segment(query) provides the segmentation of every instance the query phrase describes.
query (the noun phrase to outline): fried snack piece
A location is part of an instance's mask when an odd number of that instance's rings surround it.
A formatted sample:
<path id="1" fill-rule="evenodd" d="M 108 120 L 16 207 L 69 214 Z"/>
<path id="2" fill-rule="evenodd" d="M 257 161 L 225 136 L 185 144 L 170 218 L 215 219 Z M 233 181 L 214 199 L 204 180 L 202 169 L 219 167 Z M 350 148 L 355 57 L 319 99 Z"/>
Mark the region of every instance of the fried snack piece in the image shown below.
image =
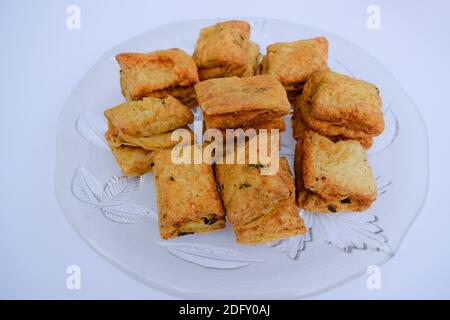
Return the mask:
<path id="1" fill-rule="evenodd" d="M 152 171 L 153 163 L 153 152 L 138 147 L 122 146 L 117 147 L 110 144 L 110 147 L 114 156 L 117 162 L 125 176 L 140 176 Z"/>
<path id="2" fill-rule="evenodd" d="M 131 101 L 109 109 L 104 112 L 105 116 L 111 124 L 114 129 L 123 134 L 136 137 L 146 137 L 163 133 L 185 126 L 190 123 L 192 123 L 194 118 L 192 112 L 185 106 L 176 99 L 170 96 L 161 99 L 152 97 L 147 97 L 142 100 L 136 101 Z"/>
<path id="3" fill-rule="evenodd" d="M 223 207 L 219 197 L 214 178 L 212 166 L 207 164 L 177 164 L 172 161 L 172 149 L 165 149 L 154 153 L 154 161 L 155 165 L 153 170 L 157 192 L 157 198 L 160 232 L 162 239 L 167 239 L 191 233 L 202 233 L 211 232 L 225 227 L 225 220 Z"/>
<path id="4" fill-rule="evenodd" d="M 120 74 L 121 76 L 120 81 L 123 95 L 128 100 L 139 100 L 146 96 L 163 97 L 170 94 L 184 102 L 190 101 L 195 98 L 192 86 L 199 82 L 197 68 L 192 58 L 182 50 L 178 49 L 169 49 L 167 50 L 159 50 L 148 53 L 120 53 L 115 57 L 121 68 Z"/>
<path id="5" fill-rule="evenodd" d="M 384 129 L 384 123 L 381 98 L 378 91 L 377 87 L 367 82 L 329 71 L 314 73 L 306 84 L 300 99 L 300 109 L 302 118 L 307 126 L 323 135 L 330 136 L 341 136 L 352 139 L 373 137 L 381 134 Z"/>
<path id="6" fill-rule="evenodd" d="M 250 41 L 250 25 L 244 21 L 231 20 L 222 22 L 216 24 L 205 28 L 200 31 L 200 36 L 193 54 L 193 58 L 198 68 L 199 76 L 201 80 L 233 76 L 250 76 L 255 74 L 257 67 L 257 61 L 259 54 L 259 45 Z"/>
<path id="7" fill-rule="evenodd" d="M 283 85 L 288 92 L 288 96 L 293 103 L 296 94 L 301 93 L 304 84 L 311 76 L 314 72 L 327 70 L 328 66 L 327 62 L 328 58 L 328 42 L 326 38 L 322 37 L 317 38 L 288 42 L 275 43 L 267 47 L 267 53 L 263 60 L 262 67 L 262 73 L 274 75 Z"/>
<path id="8" fill-rule="evenodd" d="M 296 179 L 297 198 L 298 206 L 304 210 L 322 213 L 333 213 L 345 211 L 366 211 L 377 198 L 377 189 L 367 157 L 367 153 L 358 142 L 351 140 L 335 142 L 310 130 L 305 130 L 298 140 L 296 146 L 294 163 Z"/>
<path id="9" fill-rule="evenodd" d="M 237 242 L 244 244 L 256 244 L 265 243 L 304 233 L 307 231 L 302 219 L 299 215 L 295 203 L 295 193 L 294 182 L 289 170 L 288 163 L 285 158 L 280 158 L 280 167 L 276 175 L 261 175 L 258 166 L 247 164 L 216 164 L 216 174 L 221 190 L 222 197 L 228 218 L 237 237 Z"/>
<path id="10" fill-rule="evenodd" d="M 261 58 L 260 49 L 259 45 L 251 41 L 250 40 L 249 45 L 247 52 L 247 57 L 246 68 L 244 72 L 241 76 L 242 77 L 248 77 L 257 75 Z"/>
<path id="11" fill-rule="evenodd" d="M 308 129 L 303 120 L 302 119 L 300 108 L 301 108 L 299 101 L 300 101 L 300 96 L 294 105 L 294 112 L 291 119 L 292 131 L 294 139 L 298 140 L 300 136 L 304 133 L 304 131 Z M 369 149 L 373 143 L 373 137 L 360 137 L 360 138 L 353 139 L 357 141 L 366 149 Z M 341 135 L 335 136 L 327 136 L 331 141 L 336 142 L 342 140 L 348 140 L 351 138 L 347 138 Z"/>
<path id="12" fill-rule="evenodd" d="M 178 141 L 172 141 L 172 134 L 174 130 L 181 127 L 191 132 L 191 143 L 194 138 L 192 133 L 185 125 L 193 121 L 193 113 L 176 99 L 170 96 L 161 99 L 152 97 L 147 97 L 142 100 L 128 102 L 107 110 L 104 113 L 108 121 L 108 130 L 104 135 L 118 163 L 125 175 L 141 175 L 150 171 L 153 160 L 153 156 L 152 151 L 168 148 L 178 144 Z"/>
<path id="13" fill-rule="evenodd" d="M 246 128 L 258 126 L 260 124 L 288 114 L 290 109 L 290 105 L 286 96 L 286 92 L 282 86 L 274 77 L 266 75 L 261 75 L 245 78 L 231 77 L 204 81 L 195 86 L 198 100 L 202 110 L 206 128 L 213 128 L 221 129 L 232 128 Z"/>
<path id="14" fill-rule="evenodd" d="M 137 137 L 117 132 L 110 125 L 110 127 L 105 136 L 109 142 L 110 145 L 117 147 L 124 145 L 129 146 L 140 147 L 146 150 L 153 151 L 161 149 L 173 147 L 180 142 L 172 139 L 172 135 L 174 131 L 167 132 L 146 137 Z M 194 136 L 192 130 L 186 126 L 181 128 L 187 130 L 191 133 L 193 143 Z"/>

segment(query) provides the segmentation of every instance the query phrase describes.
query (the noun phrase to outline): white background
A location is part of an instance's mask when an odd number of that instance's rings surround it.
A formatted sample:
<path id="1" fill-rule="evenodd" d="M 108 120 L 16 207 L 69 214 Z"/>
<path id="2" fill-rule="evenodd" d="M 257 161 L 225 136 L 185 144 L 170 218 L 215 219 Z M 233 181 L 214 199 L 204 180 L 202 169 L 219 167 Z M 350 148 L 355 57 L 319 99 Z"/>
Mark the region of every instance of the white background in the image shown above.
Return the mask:
<path id="1" fill-rule="evenodd" d="M 1 108 L 0 119 L 0 298 L 116 298 L 161 299 L 172 297 L 138 283 L 104 261 L 85 245 L 68 225 L 58 207 L 54 195 L 55 139 L 57 119 L 70 92 L 83 75 L 107 49 L 123 41 L 160 25 L 183 19 L 250 16 L 272 17 L 312 26 L 340 35 L 367 50 L 387 68 L 402 85 L 420 109 L 427 126 L 430 145 L 430 184 L 427 202 L 396 256 L 382 267 L 382 289 L 367 290 L 365 275 L 314 298 L 335 299 L 450 298 L 450 169 L 450 62 L 450 6 L 448 1 L 252 1 L 245 0 L 209 1 L 80 1 L 3 1 L 0 5 L 0 71 Z M 82 287 L 79 291 L 66 289 L 66 267 L 72 264 L 81 266 Z M 71 3 L 81 7 L 81 30 L 66 29 L 66 9 Z M 381 7 L 381 30 L 369 30 L 366 26 L 367 8 L 371 3 Z"/>

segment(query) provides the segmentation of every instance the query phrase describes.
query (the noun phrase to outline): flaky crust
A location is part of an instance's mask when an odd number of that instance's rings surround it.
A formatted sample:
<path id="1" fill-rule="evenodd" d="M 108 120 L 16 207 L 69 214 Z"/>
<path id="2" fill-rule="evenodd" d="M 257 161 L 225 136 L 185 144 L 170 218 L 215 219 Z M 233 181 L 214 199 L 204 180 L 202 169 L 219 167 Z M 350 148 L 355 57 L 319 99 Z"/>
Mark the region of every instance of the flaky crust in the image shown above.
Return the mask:
<path id="1" fill-rule="evenodd" d="M 250 30 L 250 26 L 247 22 L 243 21 L 232 20 L 218 23 L 214 25 L 205 28 L 200 31 L 200 36 L 193 54 L 193 58 L 199 70 L 200 79 L 204 80 L 213 77 L 219 77 L 236 75 L 240 75 L 246 70 L 247 54 L 249 44 Z"/>
<path id="2" fill-rule="evenodd" d="M 284 117 L 281 117 L 277 118 L 264 122 L 258 124 L 255 129 L 277 129 L 281 132 L 285 131 L 286 127 Z"/>
<path id="3" fill-rule="evenodd" d="M 212 166 L 205 164 L 173 164 L 171 157 L 171 149 L 154 152 L 154 167 L 153 171 L 157 192 L 157 198 L 159 222 L 161 237 L 164 239 L 172 238 L 187 233 L 197 232 L 201 233 L 215 231 L 225 226 L 224 217 L 224 211 L 217 190 L 214 178 Z"/>
<path id="4" fill-rule="evenodd" d="M 225 207 L 227 211 L 227 215 L 233 227 L 244 226 L 266 214 L 270 213 L 281 200 L 289 198 L 290 192 L 284 181 L 280 175 L 261 175 L 258 166 L 247 164 L 217 164 L 216 169 L 217 179 L 221 189 L 222 197 Z"/>
<path id="5" fill-rule="evenodd" d="M 146 137 L 167 132 L 185 126 L 193 121 L 193 115 L 189 108 L 180 103 L 178 100 L 170 96 L 168 96 L 162 99 L 147 97 L 142 100 L 135 101 L 131 101 L 109 109 L 104 112 L 105 116 L 117 132 L 136 137 Z"/>
<path id="6" fill-rule="evenodd" d="M 244 131 L 248 129 L 254 129 L 258 132 L 259 129 L 265 129 L 269 130 L 272 129 L 276 129 L 280 131 L 278 132 L 284 132 L 286 128 L 284 119 L 285 118 L 281 117 L 279 118 L 275 118 L 275 119 L 260 123 L 260 124 L 253 126 L 249 128 L 245 127 L 241 128 L 235 128 L 238 129 L 243 129 Z M 226 136 L 226 129 L 220 129 L 222 132 L 224 139 Z M 205 129 L 209 129 L 206 126 L 205 124 Z"/>
<path id="7" fill-rule="evenodd" d="M 263 73 L 273 75 L 284 85 L 301 84 L 307 81 L 314 72 L 328 69 L 327 61 L 328 59 L 328 42 L 326 38 L 322 37 L 317 38 L 288 42 L 275 43 L 267 47 L 267 54 L 263 63 Z"/>
<path id="8" fill-rule="evenodd" d="M 204 114 L 208 116 L 238 112 L 262 110 L 280 113 L 284 115 L 289 113 L 290 105 L 283 87 L 274 77 L 266 75 L 261 75 L 244 78 L 233 77 L 207 80 L 200 83 L 195 86 L 197 98 Z"/>
<path id="9" fill-rule="evenodd" d="M 294 162 L 295 174 L 297 203 L 299 207 L 307 211 L 321 213 L 355 212 L 363 211 L 369 208 L 371 203 L 364 203 L 357 199 L 351 199 L 335 200 L 325 199 L 318 194 L 306 189 L 303 182 L 303 147 L 304 135 L 301 135 L 297 141 L 295 152 Z"/>
<path id="10" fill-rule="evenodd" d="M 294 192 L 294 182 L 289 170 L 286 158 L 280 158 L 280 167 L 277 174 L 269 176 L 261 175 L 257 167 L 246 164 L 217 164 L 216 169 L 216 174 L 221 190 L 223 200 L 229 220 L 236 234 L 238 242 L 244 244 L 255 244 L 264 243 L 306 232 L 303 221 L 296 211 Z"/>
<path id="11" fill-rule="evenodd" d="M 180 142 L 172 139 L 173 131 L 167 132 L 146 137 L 137 137 L 114 131 L 114 128 L 110 127 L 105 136 L 111 146 L 118 147 L 124 145 L 131 146 L 140 147 L 146 150 L 153 151 L 172 147 L 178 144 Z M 193 143 L 194 137 L 193 133 L 189 127 L 182 127 L 187 130 L 192 133 L 192 141 Z"/>
<path id="12" fill-rule="evenodd" d="M 259 69 L 259 65 L 261 58 L 260 49 L 259 45 L 251 41 L 250 40 L 247 52 L 247 58 L 245 71 L 239 76 L 244 77 L 248 77 L 252 76 L 257 75 Z"/>
<path id="13" fill-rule="evenodd" d="M 204 115 L 205 126 L 207 129 L 214 128 L 223 130 L 224 129 L 249 128 L 257 129 L 275 119 L 279 119 L 283 114 L 279 112 L 274 112 L 263 110 L 256 110 L 258 111 L 237 112 L 219 115 L 212 116 Z"/>
<path id="14" fill-rule="evenodd" d="M 342 199 L 351 197 L 372 202 L 376 199 L 376 185 L 367 157 L 367 153 L 357 141 L 347 140 L 334 143 L 329 139 L 311 131 L 306 134 L 304 143 L 303 174 L 305 187 L 315 192 L 328 199 Z"/>
<path id="15" fill-rule="evenodd" d="M 300 102 L 299 104 L 300 99 L 297 99 L 294 105 L 294 111 L 291 119 L 292 131 L 294 139 L 298 140 L 301 135 L 303 134 L 306 129 L 308 129 L 303 120 L 300 109 L 301 107 Z M 358 141 L 365 149 L 369 149 L 373 144 L 373 138 L 370 136 L 365 137 L 355 138 L 354 140 Z M 337 135 L 335 136 L 327 136 L 331 141 L 336 142 L 342 140 L 349 140 L 350 138 L 345 137 L 342 135 Z"/>
<path id="16" fill-rule="evenodd" d="M 297 142 L 294 163 L 296 177 L 297 199 L 299 207 L 309 211 L 325 213 L 333 213 L 345 211 L 364 211 L 376 200 L 377 192 L 376 184 L 367 158 L 367 154 L 358 142 L 350 140 L 334 142 L 310 130 L 305 130 Z"/>
<path id="17" fill-rule="evenodd" d="M 329 71 L 315 73 L 305 85 L 300 101 L 300 106 L 302 118 L 306 125 L 324 135 L 331 136 L 341 135 L 348 138 L 364 138 L 376 136 L 382 133 L 384 129 L 384 121 L 381 106 L 381 98 L 376 87 L 370 83 L 339 74 Z"/>
<path id="18" fill-rule="evenodd" d="M 110 144 L 111 151 L 115 157 L 116 161 L 120 167 L 122 171 L 125 176 L 140 176 L 152 171 L 153 163 L 153 151 L 148 151 L 138 147 L 122 146 L 117 147 Z"/>
<path id="19" fill-rule="evenodd" d="M 163 98 L 169 96 L 171 96 L 179 100 L 181 103 L 190 108 L 195 108 L 198 104 L 196 97 L 194 86 L 176 86 L 161 90 L 155 91 L 148 95 L 149 97 Z"/>
<path id="20" fill-rule="evenodd" d="M 195 84 L 199 81 L 196 65 L 191 57 L 183 51 L 179 49 L 170 49 L 166 50 L 159 50 L 148 53 L 120 53 L 115 57 L 120 66 L 121 70 L 121 82 L 122 92 L 127 100 L 137 100 L 143 97 L 152 95 L 155 91 L 166 90 L 173 87 L 187 86 L 191 86 Z"/>

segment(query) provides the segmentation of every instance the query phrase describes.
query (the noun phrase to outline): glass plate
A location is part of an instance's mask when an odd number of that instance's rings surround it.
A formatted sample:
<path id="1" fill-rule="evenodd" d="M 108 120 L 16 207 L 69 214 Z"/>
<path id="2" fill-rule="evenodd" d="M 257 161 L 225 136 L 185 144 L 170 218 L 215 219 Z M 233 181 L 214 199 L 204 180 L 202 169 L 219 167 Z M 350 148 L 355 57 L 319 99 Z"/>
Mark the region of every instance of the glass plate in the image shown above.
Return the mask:
<path id="1" fill-rule="evenodd" d="M 330 47 L 329 64 L 333 70 L 372 82 L 381 90 L 386 121 L 386 129 L 370 151 L 370 161 L 380 187 L 379 198 L 368 212 L 332 221 L 334 228 L 324 221 L 316 221 L 307 237 L 287 240 L 277 247 L 267 245 L 253 246 L 242 246 L 235 243 L 233 233 L 229 226 L 223 231 L 204 235 L 191 235 L 168 241 L 160 240 L 156 215 L 156 196 L 151 173 L 139 179 L 120 178 L 121 173 L 106 145 L 102 135 L 106 127 L 102 111 L 124 101 L 119 87 L 119 70 L 114 58 L 117 53 L 127 51 L 145 52 L 160 49 L 176 47 L 192 53 L 200 29 L 218 20 L 196 20 L 179 22 L 166 25 L 124 42 L 105 53 L 80 81 L 68 99 L 59 119 L 57 137 L 56 197 L 63 212 L 70 224 L 87 244 L 111 263 L 137 280 L 162 291 L 186 298 L 286 298 L 303 297 L 329 289 L 365 272 L 369 265 L 379 265 L 390 259 L 399 248 L 403 238 L 420 211 L 426 197 L 428 182 L 428 153 L 427 136 L 423 121 L 414 104 L 399 84 L 381 64 L 357 46 L 335 35 L 305 26 L 271 19 L 247 18 L 252 25 L 252 39 L 260 45 L 263 54 L 267 45 L 276 42 L 323 36 L 328 38 Z M 283 135 L 283 153 L 292 159 L 293 140 L 289 128 Z M 370 245 L 376 234 L 385 239 L 383 245 Z M 196 117 L 202 117 L 197 110 Z"/>

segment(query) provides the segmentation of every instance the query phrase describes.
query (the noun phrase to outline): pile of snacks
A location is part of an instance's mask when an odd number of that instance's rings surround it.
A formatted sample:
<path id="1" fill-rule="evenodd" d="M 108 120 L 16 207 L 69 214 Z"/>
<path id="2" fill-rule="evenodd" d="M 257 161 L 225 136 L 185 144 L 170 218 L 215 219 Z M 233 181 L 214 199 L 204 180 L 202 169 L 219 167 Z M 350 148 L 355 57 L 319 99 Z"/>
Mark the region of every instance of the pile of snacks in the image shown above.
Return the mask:
<path id="1" fill-rule="evenodd" d="M 161 50 L 148 53 L 121 53 L 116 56 L 121 69 L 120 78 L 122 92 L 127 102 L 104 112 L 110 126 L 105 136 L 118 163 L 125 175 L 137 176 L 153 171 L 157 191 L 159 223 L 161 238 L 166 239 L 193 233 L 206 233 L 224 228 L 226 217 L 236 234 L 237 242 L 244 244 L 266 243 L 307 232 L 297 208 L 324 214 L 367 210 L 376 199 L 377 189 L 367 156 L 367 149 L 373 144 L 373 138 L 384 131 L 384 122 L 379 91 L 370 83 L 330 71 L 328 65 L 328 41 L 324 37 L 271 44 L 262 60 L 259 46 L 250 40 L 251 25 L 244 21 L 225 21 L 202 29 L 192 57 L 180 49 Z M 294 137 L 297 141 L 294 160 L 295 178 L 291 175 L 287 159 L 280 156 L 278 170 L 273 175 L 262 175 L 260 171 L 264 164 L 247 162 L 236 164 L 221 162 L 212 165 L 205 163 L 174 163 L 172 157 L 173 147 L 179 143 L 171 139 L 173 131 L 180 128 L 190 130 L 188 126 L 194 120 L 191 108 L 200 106 L 206 129 L 218 129 L 223 132 L 227 129 L 272 129 L 285 130 L 284 117 L 290 113 L 293 104 L 292 127 Z M 193 135 L 185 150 L 203 149 L 204 145 L 195 145 Z M 248 148 L 251 139 L 259 139 L 258 133 L 243 145 Z"/>

